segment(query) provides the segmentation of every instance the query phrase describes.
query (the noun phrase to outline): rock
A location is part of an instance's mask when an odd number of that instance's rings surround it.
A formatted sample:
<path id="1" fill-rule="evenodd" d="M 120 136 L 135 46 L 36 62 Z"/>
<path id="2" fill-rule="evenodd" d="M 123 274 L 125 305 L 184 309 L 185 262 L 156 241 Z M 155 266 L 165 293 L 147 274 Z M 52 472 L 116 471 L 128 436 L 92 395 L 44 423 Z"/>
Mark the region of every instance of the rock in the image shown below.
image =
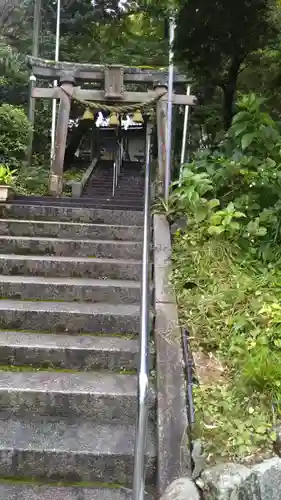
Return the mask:
<path id="1" fill-rule="evenodd" d="M 179 231 L 184 230 L 187 226 L 188 222 L 187 221 L 187 217 L 185 216 L 182 217 L 177 219 L 171 224 L 170 229 L 172 235 L 175 235 L 177 231 Z"/>
<path id="2" fill-rule="evenodd" d="M 273 445 L 274 452 L 280 457 L 281 457 L 281 427 L 279 426 L 275 427 L 273 430 L 275 433 L 276 431 L 276 439 Z"/>
<path id="3" fill-rule="evenodd" d="M 207 469 L 202 473 L 198 483 L 204 497 L 210 500 L 281 500 L 281 458 L 272 458 L 252 467 L 251 469 L 240 465 L 231 463 L 218 465 L 212 468 Z"/>
<path id="4" fill-rule="evenodd" d="M 250 476 L 245 481 L 239 491 L 239 500 L 281 500 L 281 458 L 272 458 L 265 461 L 253 467 L 252 467 Z"/>
<path id="5" fill-rule="evenodd" d="M 239 491 L 240 487 L 249 476 L 251 474 L 251 470 L 244 466 L 238 464 L 228 463 L 226 464 L 221 464 L 203 471 L 201 475 L 198 483 L 203 493 L 208 500 L 248 500 L 248 498 L 239 496 Z M 251 500 L 255 500 L 253 496 Z"/>
<path id="6" fill-rule="evenodd" d="M 169 485 L 164 494 L 161 498 L 161 500 L 200 500 L 200 495 L 198 490 L 196 486 L 191 479 L 186 477 L 182 477 L 174 481 Z"/>
<path id="7" fill-rule="evenodd" d="M 194 466 L 192 474 L 192 479 L 197 479 L 205 468 L 206 463 L 206 459 L 204 455 L 203 448 L 202 444 L 200 440 L 197 440 L 193 442 L 192 455 L 193 464 Z"/>

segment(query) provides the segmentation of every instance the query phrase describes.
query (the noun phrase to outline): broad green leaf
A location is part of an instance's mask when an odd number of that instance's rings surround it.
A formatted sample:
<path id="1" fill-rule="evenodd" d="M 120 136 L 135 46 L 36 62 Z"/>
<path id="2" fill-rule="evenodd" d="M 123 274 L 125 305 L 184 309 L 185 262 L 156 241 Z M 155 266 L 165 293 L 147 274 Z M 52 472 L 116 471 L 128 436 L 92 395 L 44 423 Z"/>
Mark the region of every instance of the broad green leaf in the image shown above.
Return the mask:
<path id="1" fill-rule="evenodd" d="M 228 212 L 233 212 L 234 210 L 234 204 L 235 203 L 231 202 L 227 205 L 226 210 Z"/>
<path id="2" fill-rule="evenodd" d="M 208 200 L 208 204 L 210 208 L 214 208 L 220 205 L 220 201 L 217 199 L 213 199 L 209 201 Z"/>
<path id="3" fill-rule="evenodd" d="M 243 212 L 235 211 L 233 215 L 238 218 L 242 218 L 243 217 L 245 218 L 246 216 Z"/>
<path id="4" fill-rule="evenodd" d="M 267 234 L 267 230 L 266 228 L 261 226 L 258 230 L 257 233 L 259 236 L 265 236 Z"/>
<path id="5" fill-rule="evenodd" d="M 225 230 L 226 229 L 222 226 L 210 226 L 208 229 L 208 233 L 211 235 L 218 235 L 222 234 Z"/>
<path id="6" fill-rule="evenodd" d="M 234 136 L 237 137 L 247 129 L 248 125 L 248 123 L 246 122 L 244 123 L 240 123 L 234 126 Z"/>
<path id="7" fill-rule="evenodd" d="M 201 222 L 206 219 L 207 215 L 208 215 L 208 211 L 207 209 L 202 207 L 202 208 L 197 209 L 195 213 L 195 217 L 197 222 Z"/>
<path id="8" fill-rule="evenodd" d="M 244 135 L 241 142 L 241 146 L 243 151 L 249 147 L 253 141 L 255 139 L 256 135 L 255 133 L 249 133 Z"/>
<path id="9" fill-rule="evenodd" d="M 217 226 L 221 224 L 222 218 L 220 215 L 214 214 L 216 215 L 213 215 L 210 219 L 210 223 L 215 226 Z"/>
<path id="10" fill-rule="evenodd" d="M 237 222 L 231 222 L 230 225 L 231 229 L 239 230 L 240 228 L 240 224 Z"/>

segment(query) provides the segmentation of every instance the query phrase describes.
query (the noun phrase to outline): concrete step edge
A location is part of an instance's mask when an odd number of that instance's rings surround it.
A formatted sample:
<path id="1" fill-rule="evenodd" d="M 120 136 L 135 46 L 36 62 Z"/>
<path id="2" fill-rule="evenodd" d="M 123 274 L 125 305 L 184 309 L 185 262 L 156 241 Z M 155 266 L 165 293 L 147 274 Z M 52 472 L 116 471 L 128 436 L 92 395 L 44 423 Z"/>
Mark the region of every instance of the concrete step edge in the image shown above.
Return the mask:
<path id="1" fill-rule="evenodd" d="M 18 236 L 8 235 L 6 236 L 0 235 L 0 241 L 8 241 L 12 240 L 17 241 L 22 241 L 26 242 L 30 241 L 31 243 L 36 241 L 41 242 L 53 243 L 58 244 L 66 244 L 75 243 L 75 245 L 89 244 L 90 245 L 98 244 L 100 245 L 127 246 L 138 246 L 142 245 L 142 241 L 118 240 L 111 240 L 85 239 L 61 238 L 38 236 Z"/>
<path id="2" fill-rule="evenodd" d="M 46 333 L 40 333 L 21 331 L 10 331 L 0 330 L 0 348 L 7 346 L 16 347 L 21 346 L 29 348 L 48 349 L 65 349 L 79 351 L 90 351 L 88 352 L 106 350 L 113 353 L 114 351 L 121 352 L 133 352 L 135 355 L 139 350 L 139 344 L 138 340 L 131 338 L 127 338 L 115 336 L 108 336 L 104 335 L 100 336 L 86 335 L 74 335 L 70 336 L 66 334 L 62 334 L 56 333 L 52 334 Z"/>
<path id="3" fill-rule="evenodd" d="M 18 275 L 14 276 L 2 275 L 0 273 L 0 283 L 17 284 L 25 284 L 52 285 L 56 286 L 60 285 L 69 286 L 89 286 L 99 288 L 107 288 L 111 287 L 122 288 L 127 288 L 140 289 L 141 283 L 137 281 L 129 280 L 100 279 L 88 278 L 78 278 L 56 277 L 45 277 L 43 282 L 42 277 L 36 276 L 32 276 Z"/>
<path id="4" fill-rule="evenodd" d="M 136 370 L 138 366 L 139 341 L 129 335 L 125 338 L 117 335 L 110 337 L 106 335 L 72 335 L 56 333 L 40 333 L 28 331 L 8 331 L 2 330 L 0 333 L 0 363 L 5 366 L 10 365 L 17 367 L 27 366 L 42 369 L 49 367 L 61 369 L 86 370 L 110 370 L 113 372 L 123 370 Z M 154 354 L 152 350 L 153 362 L 154 367 Z"/>
<path id="5" fill-rule="evenodd" d="M 35 224 L 42 225 L 47 224 L 51 226 L 60 225 L 64 225 L 68 227 L 76 227 L 80 226 L 90 228 L 97 228 L 122 229 L 126 229 L 130 230 L 132 228 L 136 229 L 137 228 L 141 230 L 143 229 L 143 226 L 137 225 L 115 224 L 94 223 L 90 223 L 62 221 L 44 220 L 39 220 L 33 219 L 24 220 L 13 218 L 0 218 L 0 223 L 4 222 L 5 223 L 15 223 L 25 225 Z"/>
<path id="6" fill-rule="evenodd" d="M 54 454 L 66 453 L 75 455 L 79 454 L 92 455 L 101 455 L 106 458 L 111 456 L 114 457 L 122 456 L 130 458 L 134 457 L 135 425 L 124 425 L 120 424 L 112 425 L 108 424 L 104 425 L 93 425 L 93 422 L 79 419 L 79 421 L 68 421 L 64 419 L 53 418 L 47 417 L 18 419 L 16 418 L 7 418 L 2 414 L 0 417 L 0 472 L 1 470 L 1 459 L 3 459 L 3 451 L 15 449 L 22 451 L 31 452 L 35 450 L 49 455 Z M 155 458 L 156 452 L 154 430 L 154 426 L 149 425 L 146 454 Z"/>
<path id="7" fill-rule="evenodd" d="M 18 484 L 18 480 L 12 485 L 12 479 L 5 483 L 0 480 L 0 496 L 1 500 L 65 500 L 79 500 L 79 498 L 85 500 L 132 500 L 132 492 L 129 490 L 121 487 L 119 488 L 108 488 L 105 484 L 104 489 L 101 484 L 99 487 L 67 486 L 57 486 L 38 484 Z M 147 495 L 144 500 L 150 500 Z"/>
<path id="8" fill-rule="evenodd" d="M 0 315 L 5 311 L 20 311 L 25 312 L 29 311 L 42 312 L 56 313 L 81 314 L 93 316 L 96 315 L 103 315 L 130 316 L 139 315 L 140 307 L 134 304 L 118 304 L 96 303 L 91 304 L 87 303 L 42 301 L 38 302 L 34 301 L 27 301 L 3 299 L 4 300 L 0 300 Z"/>
<path id="9" fill-rule="evenodd" d="M 1 209 L 8 210 L 18 209 L 20 213 L 23 211 L 37 211 L 55 210 L 61 212 L 67 210 L 69 219 L 74 217 L 70 212 L 78 212 L 80 216 L 85 210 L 93 217 L 92 222 L 95 216 L 101 212 L 106 216 L 110 215 L 113 216 L 120 216 L 120 211 L 124 215 L 130 218 L 137 217 L 138 221 L 140 218 L 140 210 L 133 210 L 115 209 L 107 206 L 102 208 L 96 207 L 93 199 L 93 206 L 85 206 L 83 197 L 76 200 L 82 206 L 78 206 L 67 198 L 64 202 L 57 203 L 57 205 L 55 200 L 48 199 L 45 204 L 39 199 L 34 201 L 27 199 L 21 202 L 20 200 L 8 202 L 10 204 L 0 204 L 0 212 L 2 214 Z"/>
<path id="10" fill-rule="evenodd" d="M 1 414 L 27 418 L 38 417 L 39 415 L 60 418 L 92 420 L 93 424 L 135 424 L 138 404 L 137 391 L 137 375 L 100 372 L 90 372 L 36 371 L 10 371 L 6 370 L 0 370 L 0 410 Z M 154 421 L 156 400 L 154 388 L 150 385 L 148 397 L 149 417 Z"/>
<path id="11" fill-rule="evenodd" d="M 92 421 L 80 419 L 76 421 L 70 421 L 66 419 L 52 418 L 41 416 L 23 419 L 15 418 L 1 414 L 0 419 L 0 476 L 8 478 L 27 478 L 32 476 L 35 480 L 44 478 L 57 481 L 80 481 L 117 483 L 126 486 L 132 484 L 134 459 L 135 426 L 126 424 L 95 425 Z M 147 440 L 146 456 L 147 470 L 147 485 L 155 481 L 156 454 L 156 441 L 155 428 L 154 424 L 149 424 Z"/>
<path id="12" fill-rule="evenodd" d="M 101 372 L 80 372 L 46 371 L 42 370 L 38 371 L 27 370 L 21 371 L 9 371 L 5 366 L 5 370 L 0 370 L 0 394 L 7 392 L 11 393 L 16 392 L 46 393 L 50 395 L 56 393 L 69 395 L 90 394 L 102 397 L 107 395 L 114 396 L 118 398 L 123 396 L 136 398 L 137 392 L 137 379 L 136 375 Z M 3 402 L 0 397 L 0 409 Z"/>
<path id="13" fill-rule="evenodd" d="M 81 257 L 61 256 L 33 255 L 19 254 L 21 255 L 15 254 L 0 254 L 0 259 L 13 260 L 24 260 L 22 261 L 33 260 L 48 261 L 50 262 L 55 261 L 63 263 L 65 262 L 70 263 L 90 263 L 92 262 L 104 264 L 121 264 L 128 265 L 137 264 L 141 264 L 142 262 L 141 260 L 108 258 L 96 257 Z"/>

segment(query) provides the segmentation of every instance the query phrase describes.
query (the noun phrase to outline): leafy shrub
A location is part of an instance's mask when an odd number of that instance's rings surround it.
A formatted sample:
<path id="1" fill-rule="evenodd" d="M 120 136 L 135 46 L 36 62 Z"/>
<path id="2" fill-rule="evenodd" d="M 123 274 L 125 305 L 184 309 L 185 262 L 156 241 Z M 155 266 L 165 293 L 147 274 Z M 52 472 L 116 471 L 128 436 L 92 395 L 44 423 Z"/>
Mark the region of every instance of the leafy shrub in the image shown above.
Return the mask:
<path id="1" fill-rule="evenodd" d="M 281 330 L 281 274 L 278 266 L 270 268 L 261 266 L 260 261 L 254 259 L 230 240 L 210 236 L 203 241 L 196 231 L 189 229 L 184 235 L 175 235 L 173 253 L 173 282 L 176 289 L 181 321 L 189 326 L 194 352 L 212 353 L 210 359 L 218 359 L 223 369 L 218 380 L 213 375 L 211 366 L 206 367 L 207 382 L 195 388 L 195 406 L 196 416 L 195 435 L 202 439 L 207 456 L 210 461 L 228 458 L 243 461 L 250 457 L 266 455 L 275 436 L 272 432 L 273 424 L 272 405 L 281 400 L 281 367 L 280 362 Z M 276 418 L 281 419 L 280 407 L 276 413 Z"/>
<path id="2" fill-rule="evenodd" d="M 3 164 L 0 164 L 0 185 L 6 185 L 11 186 L 14 184 L 15 178 L 14 173 L 15 175 L 16 170 L 9 170 L 11 169 L 7 166 Z"/>
<path id="3" fill-rule="evenodd" d="M 13 106 L 8 104 L 2 104 L 0 107 L 0 158 L 2 162 L 11 166 L 17 166 L 24 158 L 25 153 L 28 141 L 29 127 L 29 122 L 22 108 Z"/>
<path id="4" fill-rule="evenodd" d="M 33 155 L 33 166 L 22 166 L 18 171 L 15 188 L 18 193 L 24 195 L 46 195 L 48 191 L 48 180 L 50 171 L 50 167 L 47 165 L 45 165 L 43 159 L 39 156 Z"/>
<path id="5" fill-rule="evenodd" d="M 250 246 L 252 252 L 261 256 L 266 260 L 272 258 L 279 251 L 277 246 L 281 241 L 281 135 L 277 125 L 268 114 L 262 110 L 263 101 L 251 94 L 242 98 L 238 103 L 238 114 L 233 118 L 233 123 L 220 147 L 213 151 L 208 150 L 197 154 L 192 162 L 184 166 L 181 179 L 173 184 L 170 199 L 168 203 L 172 210 L 172 218 L 185 214 L 188 218 L 190 224 L 197 224 L 197 230 L 207 238 L 207 234 L 223 238 L 231 236 L 243 246 Z"/>
<path id="6" fill-rule="evenodd" d="M 173 281 L 176 288 L 182 322 L 189 325 L 191 330 L 193 347 L 216 358 L 223 367 L 223 377 L 195 389 L 195 400 L 197 415 L 196 432 L 205 443 L 207 454 L 210 460 L 224 456 L 239 460 L 253 460 L 257 454 L 260 458 L 270 452 L 271 444 L 275 436 L 272 430 L 273 424 L 281 422 L 281 367 L 280 360 L 281 338 L 281 275 L 280 271 L 281 253 L 281 134 L 277 125 L 268 114 L 263 111 L 263 102 L 252 94 L 242 98 L 238 103 L 238 112 L 230 129 L 218 148 L 195 155 L 193 162 L 184 166 L 182 178 L 172 186 L 170 198 L 166 204 L 174 220 L 178 217 L 186 217 L 189 230 L 174 235 L 173 257 L 174 261 Z"/>

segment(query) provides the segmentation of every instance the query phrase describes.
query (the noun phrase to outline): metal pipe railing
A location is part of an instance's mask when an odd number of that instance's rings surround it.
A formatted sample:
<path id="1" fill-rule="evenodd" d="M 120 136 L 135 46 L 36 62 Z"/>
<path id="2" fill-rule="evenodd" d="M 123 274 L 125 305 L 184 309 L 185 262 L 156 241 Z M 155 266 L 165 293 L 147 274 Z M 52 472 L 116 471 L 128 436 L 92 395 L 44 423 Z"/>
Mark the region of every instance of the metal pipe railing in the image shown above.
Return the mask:
<path id="1" fill-rule="evenodd" d="M 112 190 L 112 197 L 116 196 L 115 195 L 115 193 L 117 182 L 116 183 L 117 176 L 117 172 L 116 161 L 114 161 L 113 166 L 113 173 Z"/>
<path id="2" fill-rule="evenodd" d="M 123 147 L 122 140 L 118 145 L 117 151 L 116 151 L 115 155 L 115 159 L 113 165 L 113 171 L 112 190 L 112 197 L 116 196 L 115 195 L 116 188 L 118 184 L 118 180 L 120 173 L 122 161 L 123 154 L 122 145 Z"/>
<path id="3" fill-rule="evenodd" d="M 145 490 L 145 463 L 146 443 L 148 424 L 148 403 L 149 381 L 149 346 L 150 324 L 150 284 L 149 286 L 150 268 L 149 264 L 150 256 L 150 181 L 150 136 L 148 134 L 146 144 L 145 187 L 144 216 L 144 230 L 142 262 L 141 303 L 141 310 L 140 345 L 140 357 L 138 377 L 138 410 L 135 445 L 133 488 L 133 493 L 132 500 L 144 500 Z"/>

